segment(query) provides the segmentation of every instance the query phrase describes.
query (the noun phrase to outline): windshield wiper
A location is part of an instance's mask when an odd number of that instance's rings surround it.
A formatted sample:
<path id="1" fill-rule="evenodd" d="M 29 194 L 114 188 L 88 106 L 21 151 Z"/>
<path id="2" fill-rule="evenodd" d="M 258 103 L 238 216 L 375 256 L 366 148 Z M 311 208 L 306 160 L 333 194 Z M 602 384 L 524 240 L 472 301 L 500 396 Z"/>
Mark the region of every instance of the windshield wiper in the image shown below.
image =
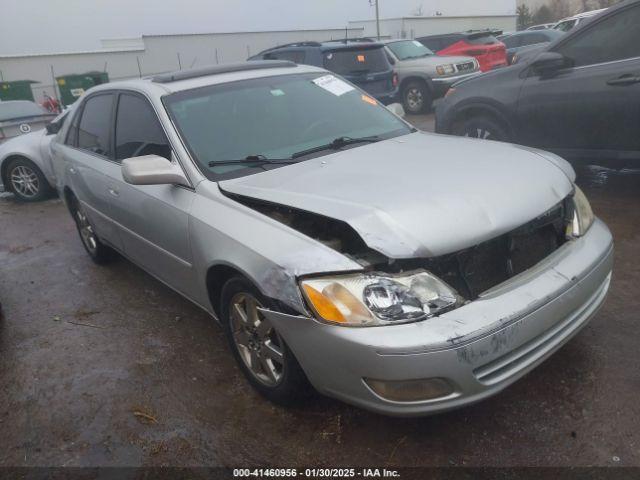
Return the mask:
<path id="1" fill-rule="evenodd" d="M 258 166 L 267 165 L 290 164 L 297 163 L 297 161 L 292 158 L 280 159 L 272 159 L 268 158 L 263 155 L 259 154 L 250 155 L 242 159 L 227 160 L 213 161 L 209 162 L 209 167 L 221 166 L 222 165 L 246 164 L 250 164 Z"/>
<path id="2" fill-rule="evenodd" d="M 295 153 L 290 158 L 295 159 L 312 154 L 327 150 L 338 150 L 346 146 L 361 143 L 373 143 L 383 140 L 378 136 L 374 136 L 355 138 L 344 136 L 335 139 L 331 142 L 327 144 L 318 146 Z"/>

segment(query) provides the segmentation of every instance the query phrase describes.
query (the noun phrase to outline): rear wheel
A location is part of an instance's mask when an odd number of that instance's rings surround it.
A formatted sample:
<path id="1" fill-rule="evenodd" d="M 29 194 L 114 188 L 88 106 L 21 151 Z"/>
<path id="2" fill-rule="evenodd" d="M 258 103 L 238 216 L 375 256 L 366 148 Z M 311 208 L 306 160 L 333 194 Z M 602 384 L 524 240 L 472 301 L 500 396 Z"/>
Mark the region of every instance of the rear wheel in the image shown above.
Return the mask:
<path id="1" fill-rule="evenodd" d="M 95 263 L 100 265 L 108 263 L 114 259 L 115 255 L 115 251 L 101 242 L 82 207 L 74 197 L 71 207 L 71 211 L 81 240 L 84 248 Z"/>
<path id="2" fill-rule="evenodd" d="M 403 106 L 406 111 L 412 114 L 418 114 L 426 112 L 431 108 L 433 100 L 430 92 L 426 84 L 422 82 L 413 81 L 406 85 L 403 91 Z"/>
<path id="3" fill-rule="evenodd" d="M 7 168 L 7 176 L 9 187 L 14 194 L 17 200 L 24 202 L 34 202 L 43 200 L 51 194 L 51 189 L 48 182 L 39 167 L 34 163 L 28 159 L 20 157 L 10 161 Z"/>
<path id="4" fill-rule="evenodd" d="M 510 137 L 506 129 L 499 123 L 490 117 L 482 116 L 473 116 L 459 123 L 454 129 L 454 134 L 460 136 L 489 140 L 506 142 L 510 141 Z"/>
<path id="5" fill-rule="evenodd" d="M 232 351 L 244 374 L 253 387 L 270 400 L 280 404 L 289 404 L 306 396 L 309 392 L 309 385 L 305 375 L 289 348 L 270 322 L 257 308 L 269 307 L 269 302 L 252 284 L 242 277 L 234 277 L 225 284 L 222 291 L 221 318 Z"/>

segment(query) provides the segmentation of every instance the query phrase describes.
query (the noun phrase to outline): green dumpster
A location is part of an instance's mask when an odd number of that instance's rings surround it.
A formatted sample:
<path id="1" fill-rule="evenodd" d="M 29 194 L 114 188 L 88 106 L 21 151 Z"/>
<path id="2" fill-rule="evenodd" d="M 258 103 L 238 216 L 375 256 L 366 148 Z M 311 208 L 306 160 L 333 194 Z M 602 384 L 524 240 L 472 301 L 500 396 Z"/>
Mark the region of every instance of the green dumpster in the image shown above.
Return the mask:
<path id="1" fill-rule="evenodd" d="M 25 100 L 34 101 L 33 93 L 30 85 L 37 82 L 29 80 L 19 80 L 17 81 L 12 81 L 0 82 L 0 100 L 4 101 L 17 100 Z"/>
<path id="2" fill-rule="evenodd" d="M 55 77 L 58 87 L 62 103 L 66 106 L 70 105 L 76 101 L 85 91 L 94 86 L 110 82 L 107 72 L 89 72 L 82 74 L 75 74 Z"/>

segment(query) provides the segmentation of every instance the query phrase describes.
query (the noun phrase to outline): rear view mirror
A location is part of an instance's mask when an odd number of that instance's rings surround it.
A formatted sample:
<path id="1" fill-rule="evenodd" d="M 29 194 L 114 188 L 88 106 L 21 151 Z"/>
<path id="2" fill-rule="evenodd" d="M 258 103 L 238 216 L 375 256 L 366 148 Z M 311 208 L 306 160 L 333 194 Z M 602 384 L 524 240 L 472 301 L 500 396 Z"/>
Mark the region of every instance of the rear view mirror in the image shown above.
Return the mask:
<path id="1" fill-rule="evenodd" d="M 122 175 L 125 182 L 134 185 L 178 185 L 189 186 L 189 183 L 182 170 L 178 164 L 157 155 L 147 155 L 125 159 L 122 164 Z"/>
<path id="2" fill-rule="evenodd" d="M 543 76 L 551 74 L 569 66 L 568 59 L 559 53 L 547 51 L 542 53 L 531 63 L 531 67 L 538 73 Z"/>
<path id="3" fill-rule="evenodd" d="M 402 105 L 398 103 L 393 103 L 385 107 L 389 110 L 389 111 L 402 118 L 404 118 L 406 115 L 405 111 Z"/>

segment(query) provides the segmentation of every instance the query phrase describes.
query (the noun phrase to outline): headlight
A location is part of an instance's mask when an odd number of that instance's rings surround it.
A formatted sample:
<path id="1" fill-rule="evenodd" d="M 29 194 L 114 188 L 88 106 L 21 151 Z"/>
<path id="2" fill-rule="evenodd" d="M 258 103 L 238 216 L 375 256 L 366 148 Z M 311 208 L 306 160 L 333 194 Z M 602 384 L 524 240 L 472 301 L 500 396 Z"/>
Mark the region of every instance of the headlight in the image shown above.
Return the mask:
<path id="1" fill-rule="evenodd" d="M 448 64 L 446 65 L 440 65 L 436 67 L 436 72 L 440 75 L 447 75 L 455 73 L 455 68 L 453 64 Z"/>
<path id="2" fill-rule="evenodd" d="M 457 306 L 462 303 L 462 299 L 453 288 L 426 271 L 395 276 L 381 273 L 359 274 L 305 280 L 301 281 L 301 288 L 306 299 L 316 315 L 324 321 L 347 326 L 375 326 L 420 321 Z"/>
<path id="3" fill-rule="evenodd" d="M 567 228 L 567 235 L 575 237 L 581 236 L 585 234 L 594 222 L 594 215 L 588 200 L 580 188 L 575 185 L 575 191 L 573 199 L 574 207 L 574 212 L 572 221 L 569 224 Z"/>

